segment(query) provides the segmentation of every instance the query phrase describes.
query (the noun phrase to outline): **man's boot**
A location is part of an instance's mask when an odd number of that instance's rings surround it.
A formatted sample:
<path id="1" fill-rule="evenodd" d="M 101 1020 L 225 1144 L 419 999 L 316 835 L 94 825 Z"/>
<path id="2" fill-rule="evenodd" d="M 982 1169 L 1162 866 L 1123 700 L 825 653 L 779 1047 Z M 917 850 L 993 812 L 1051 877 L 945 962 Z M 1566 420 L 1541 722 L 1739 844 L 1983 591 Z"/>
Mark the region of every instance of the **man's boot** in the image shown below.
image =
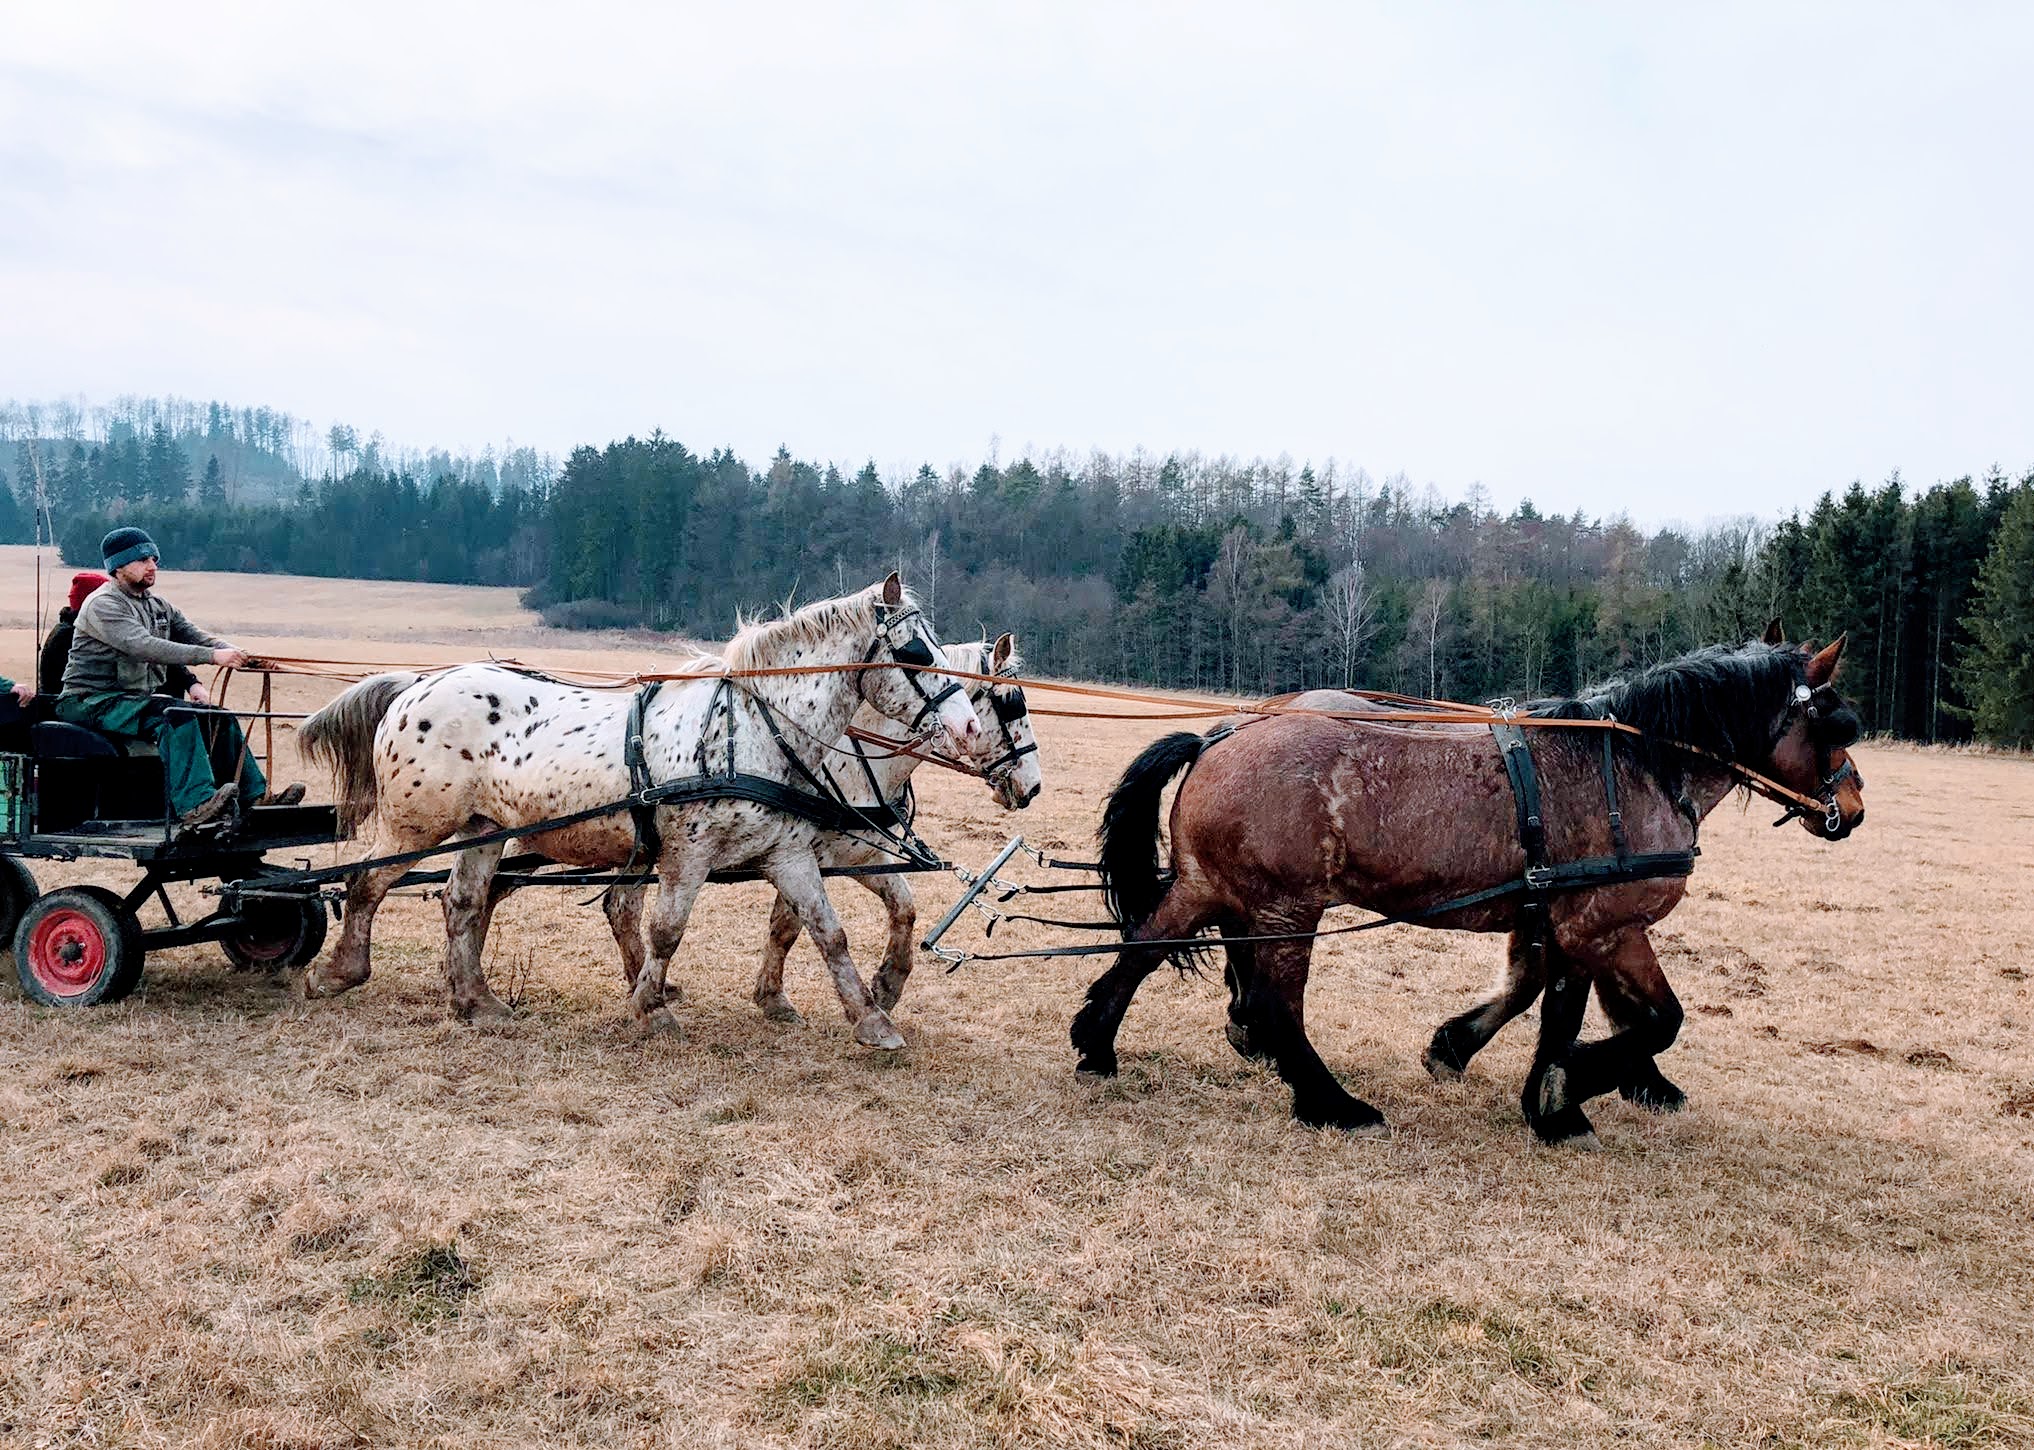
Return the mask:
<path id="1" fill-rule="evenodd" d="M 218 787 L 208 799 L 182 816 L 178 823 L 180 828 L 189 829 L 214 823 L 230 813 L 238 797 L 238 784 L 230 782 Z"/>
<path id="2" fill-rule="evenodd" d="M 272 791 L 254 802 L 256 807 L 277 806 L 293 806 L 302 802 L 307 791 L 304 783 L 293 783 L 279 791 Z"/>

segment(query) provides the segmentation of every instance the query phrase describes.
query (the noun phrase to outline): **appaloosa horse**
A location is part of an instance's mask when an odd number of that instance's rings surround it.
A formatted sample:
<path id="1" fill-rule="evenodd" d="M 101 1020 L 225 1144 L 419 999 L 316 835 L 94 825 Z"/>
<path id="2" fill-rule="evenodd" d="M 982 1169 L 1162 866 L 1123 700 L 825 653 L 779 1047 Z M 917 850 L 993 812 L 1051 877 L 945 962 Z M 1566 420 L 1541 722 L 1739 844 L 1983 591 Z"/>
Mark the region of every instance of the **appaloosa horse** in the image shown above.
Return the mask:
<path id="1" fill-rule="evenodd" d="M 1294 1113 L 1303 1123 L 1381 1130 L 1382 1115 L 1342 1089 L 1304 1032 L 1304 997 L 1314 933 L 1326 908 L 1345 903 L 1404 917 L 1523 876 L 1527 861 L 1511 782 L 1488 726 L 1374 723 L 1292 713 L 1261 718 L 1222 738 L 1179 733 L 1155 742 L 1129 767 L 1111 795 L 1101 831 L 1103 876 L 1129 941 L 1178 941 L 1212 925 L 1226 936 L 1291 937 L 1231 952 L 1238 1047 L 1267 1054 L 1294 1092 Z M 1811 834 L 1839 840 L 1863 821 L 1862 781 L 1843 749 L 1857 737 L 1857 718 L 1831 688 L 1842 640 L 1820 651 L 1762 643 L 1698 651 L 1577 699 L 1534 706 L 1535 719 L 1617 719 L 1641 735 L 1614 734 L 1611 755 L 1627 850 L 1638 855 L 1692 850 L 1700 820 L 1740 783 L 1733 765 L 1758 772 L 1829 807 L 1802 817 Z M 1651 1089 L 1652 1057 L 1673 1042 L 1683 1014 L 1658 966 L 1646 931 L 1683 898 L 1684 879 L 1665 877 L 1591 887 L 1545 901 L 1543 929 L 1523 919 L 1519 896 L 1502 897 L 1423 919 L 1421 925 L 1512 934 L 1513 974 L 1504 991 L 1442 1027 L 1429 1049 L 1430 1065 L 1454 1071 L 1530 998 L 1525 984 L 1545 980 L 1540 1046 L 1521 1098 L 1529 1124 L 1547 1141 L 1589 1141 L 1582 1102 L 1617 1086 Z M 1540 788 L 1548 858 L 1557 862 L 1602 858 L 1617 849 L 1605 796 L 1602 732 L 1548 726 L 1527 732 Z M 1070 1031 L 1083 1072 L 1114 1073 L 1116 1032 L 1138 986 L 1170 949 L 1131 947 L 1093 986 Z M 1164 786 L 1190 766 L 1172 804 L 1172 881 L 1158 869 L 1158 804 Z M 1595 985 L 1617 1030 L 1603 1041 L 1576 1044 L 1586 992 Z M 1679 1094 L 1662 1077 L 1655 1092 L 1665 1107 Z"/>
<path id="2" fill-rule="evenodd" d="M 1024 809 L 1041 792 L 1043 777 L 1024 692 L 1017 684 L 990 679 L 967 681 L 966 689 L 983 731 L 970 760 L 1005 810 Z M 870 987 L 876 1004 L 886 1012 L 894 1009 L 915 962 L 916 905 L 905 875 L 869 870 L 897 859 L 872 833 L 845 834 L 825 832 L 814 845 L 822 867 L 859 868 L 868 873 L 848 878 L 875 894 L 888 909 L 889 935 L 883 963 Z M 866 705 L 834 748 L 834 758 L 824 771 L 851 805 L 906 817 L 910 777 L 925 757 L 883 729 L 883 716 Z M 765 949 L 753 996 L 768 1018 L 789 1023 L 803 1020 L 782 989 L 784 964 L 802 929 L 798 914 L 780 891 L 773 908 Z M 644 954 L 639 927 L 646 886 L 618 886 L 607 894 L 605 907 L 631 985 L 641 968 Z M 1012 635 L 1005 633 L 992 646 L 982 641 L 943 644 L 940 651 L 951 669 L 969 675 L 1014 676 L 1023 668 Z"/>
<path id="3" fill-rule="evenodd" d="M 631 746 L 639 746 L 641 768 L 653 782 L 744 780 L 803 787 L 861 703 L 914 730 L 933 717 L 964 752 L 974 749 L 982 729 L 959 684 L 937 670 L 937 642 L 894 573 L 883 584 L 741 629 L 718 660 L 700 662 L 724 673 L 666 685 L 640 706 L 629 695 L 587 690 L 495 666 L 468 665 L 430 676 L 384 675 L 359 683 L 305 722 L 299 742 L 339 774 L 342 830 L 371 819 L 370 858 L 403 853 L 462 836 L 540 824 L 631 797 Z M 651 1029 L 673 1030 L 664 980 L 698 892 L 713 869 L 754 864 L 777 887 L 821 947 L 858 1043 L 893 1049 L 903 1041 L 856 971 L 819 873 L 813 823 L 755 799 L 713 795 L 657 805 L 643 832 L 627 810 L 520 836 L 521 845 L 560 862 L 593 868 L 645 864 L 645 837 L 655 838 L 653 861 L 661 889 L 647 929 L 652 962 L 634 983 L 632 1010 Z M 490 884 L 508 841 L 499 840 L 459 853 L 444 895 L 448 935 L 446 970 L 453 1009 L 464 1018 L 508 1015 L 486 984 L 478 959 L 497 895 Z M 350 879 L 343 932 L 331 958 L 306 972 L 306 995 L 328 996 L 365 982 L 374 910 L 406 866 L 389 864 Z M 759 675 L 776 667 L 815 669 L 818 673 Z"/>

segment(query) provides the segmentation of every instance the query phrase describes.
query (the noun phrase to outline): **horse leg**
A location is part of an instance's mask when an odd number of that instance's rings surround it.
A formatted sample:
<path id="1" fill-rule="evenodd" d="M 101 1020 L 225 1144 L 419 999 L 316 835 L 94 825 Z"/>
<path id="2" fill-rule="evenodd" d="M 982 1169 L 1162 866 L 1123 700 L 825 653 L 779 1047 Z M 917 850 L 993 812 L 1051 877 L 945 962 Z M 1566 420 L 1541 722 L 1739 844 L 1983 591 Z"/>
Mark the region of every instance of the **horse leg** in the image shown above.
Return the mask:
<path id="1" fill-rule="evenodd" d="M 1293 1090 L 1293 1115 L 1299 1121 L 1311 1127 L 1334 1127 L 1368 1136 L 1388 1131 L 1379 1110 L 1347 1092 L 1313 1047 L 1304 1030 L 1304 993 L 1310 970 L 1312 940 L 1260 944 L 1257 950 L 1257 971 L 1249 982 L 1245 1004 L 1252 1041 L 1267 1052 L 1281 1077 Z M 1316 907 L 1270 921 L 1260 915 L 1252 924 L 1253 931 L 1272 933 L 1314 931 L 1321 911 Z"/>
<path id="2" fill-rule="evenodd" d="M 1256 971 L 1255 945 L 1225 943 L 1225 981 L 1230 994 L 1225 1031 L 1226 1038 L 1238 1054 L 1250 1060 L 1265 1061 L 1268 1055 L 1251 1036 L 1246 1006 L 1250 984 Z M 1225 938 L 1244 935 L 1244 929 L 1234 923 L 1223 923 L 1219 928 Z"/>
<path id="3" fill-rule="evenodd" d="M 442 899 L 447 932 L 445 970 L 453 1015 L 474 1022 L 499 1022 L 511 1019 L 511 1010 L 492 993 L 480 959 L 495 906 L 506 893 L 493 891 L 494 876 L 508 842 L 497 841 L 460 852 L 453 863 Z"/>
<path id="4" fill-rule="evenodd" d="M 647 915 L 648 959 L 634 981 L 629 998 L 636 1019 L 650 1032 L 676 1032 L 679 1026 L 669 1008 L 666 981 L 670 960 L 683 939 L 691 910 L 710 870 L 710 861 L 703 858 L 687 860 L 681 865 L 667 855 L 658 867 L 659 890 L 656 902 Z"/>
<path id="5" fill-rule="evenodd" d="M 1543 1142 L 1586 1148 L 1597 1146 L 1593 1128 L 1578 1104 L 1582 1101 L 1565 1092 L 1567 1058 L 1579 1033 L 1588 999 L 1590 981 L 1575 965 L 1549 947 L 1538 1044 L 1521 1096 L 1521 1105 L 1529 1126 Z"/>
<path id="6" fill-rule="evenodd" d="M 643 903 L 647 888 L 643 886 L 612 885 L 602 895 L 602 909 L 619 951 L 626 985 L 633 988 L 644 966 L 645 950 L 642 938 Z"/>
<path id="7" fill-rule="evenodd" d="M 406 863 L 364 871 L 348 879 L 340 937 L 328 959 L 312 965 L 304 975 L 304 993 L 309 1000 L 335 996 L 367 981 L 371 975 L 370 952 L 372 925 L 377 909 L 396 881 L 410 869 Z M 429 840 L 390 838 L 378 834 L 367 857 L 396 854 L 431 844 Z"/>
<path id="8" fill-rule="evenodd" d="M 1113 1076 L 1119 1068 L 1114 1044 L 1124 1016 L 1139 986 L 1170 955 L 1165 948 L 1143 948 L 1133 943 L 1148 940 L 1168 940 L 1192 936 L 1207 920 L 1205 905 L 1190 888 L 1175 882 L 1148 919 L 1138 927 L 1113 966 L 1091 985 L 1084 1004 L 1071 1023 L 1070 1037 L 1077 1054 L 1077 1072 L 1100 1076 Z"/>
<path id="9" fill-rule="evenodd" d="M 781 890 L 775 898 L 762 963 L 752 997 L 768 1019 L 791 1024 L 802 1023 L 804 1019 L 783 992 L 783 976 L 786 959 L 802 930 L 797 914 Z"/>
<path id="10" fill-rule="evenodd" d="M 1661 1073 L 1654 1057 L 1641 1055 L 1633 1058 L 1628 1075 L 1617 1084 L 1621 1096 L 1636 1105 L 1655 1112 L 1675 1112 L 1686 1106 L 1686 1093 Z M 1598 1000 L 1613 1025 L 1619 1028 L 1644 1027 L 1648 1009 L 1645 1000 L 1632 994 L 1622 977 L 1605 976 L 1597 982 Z"/>
<path id="11" fill-rule="evenodd" d="M 894 1009 L 915 965 L 915 941 L 916 913 L 914 897 L 904 877 L 895 873 L 854 878 L 882 900 L 888 912 L 889 926 L 888 944 L 883 962 L 872 985 L 873 1000 L 887 1012 Z"/>
<path id="12" fill-rule="evenodd" d="M 848 953 L 846 934 L 826 894 L 817 861 L 809 849 L 783 848 L 766 857 L 764 872 L 791 906 L 830 969 L 847 1020 L 854 1024 L 854 1040 L 865 1046 L 894 1050 L 906 1045 L 884 1010 L 875 1003 Z"/>
<path id="13" fill-rule="evenodd" d="M 1572 1046 L 1549 1064 L 1539 1095 L 1542 1112 L 1579 1108 L 1588 1099 L 1640 1078 L 1643 1065 L 1673 1043 L 1683 1019 L 1682 1008 L 1660 969 L 1644 926 L 1630 926 L 1573 954 L 1595 972 L 1600 994 L 1609 985 L 1607 999 L 1619 1002 L 1619 1030 L 1598 1041 Z"/>
<path id="14" fill-rule="evenodd" d="M 1509 939 L 1504 974 L 1493 993 L 1473 1007 L 1440 1025 L 1423 1057 L 1423 1065 L 1436 1080 L 1450 1081 L 1461 1077 L 1472 1057 L 1504 1026 L 1528 1008 L 1543 988 L 1545 972 L 1516 930 Z"/>

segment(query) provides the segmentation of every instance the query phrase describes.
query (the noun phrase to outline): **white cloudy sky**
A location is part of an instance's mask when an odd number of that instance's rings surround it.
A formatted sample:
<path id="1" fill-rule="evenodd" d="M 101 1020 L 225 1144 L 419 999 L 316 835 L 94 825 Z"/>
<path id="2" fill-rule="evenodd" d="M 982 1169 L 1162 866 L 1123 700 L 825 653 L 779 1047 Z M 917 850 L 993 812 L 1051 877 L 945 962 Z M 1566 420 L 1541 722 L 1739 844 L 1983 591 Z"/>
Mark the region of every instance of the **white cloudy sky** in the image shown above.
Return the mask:
<path id="1" fill-rule="evenodd" d="M 1920 481 L 2034 463 L 2034 175 L 2034 11 L 2022 5 L 754 4 L 662 7 L 192 4 L 9 5 L 0 28 L 0 397 L 161 393 L 269 404 L 413 445 L 524 442 L 555 451 L 660 427 L 691 445 L 905 467 L 1058 446 L 1321 457 L 1550 508 L 1678 519 L 1788 508 L 1855 477 Z"/>

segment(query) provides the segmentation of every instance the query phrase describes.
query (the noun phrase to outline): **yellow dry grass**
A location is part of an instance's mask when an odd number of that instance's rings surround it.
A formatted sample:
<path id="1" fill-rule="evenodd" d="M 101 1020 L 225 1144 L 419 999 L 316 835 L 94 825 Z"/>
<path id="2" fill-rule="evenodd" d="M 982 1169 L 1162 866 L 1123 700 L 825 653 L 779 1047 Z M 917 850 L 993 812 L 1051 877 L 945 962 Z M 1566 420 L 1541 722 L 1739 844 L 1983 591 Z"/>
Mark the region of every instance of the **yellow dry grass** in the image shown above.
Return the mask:
<path id="1" fill-rule="evenodd" d="M 1657 1120 L 1610 1099 L 1594 1107 L 1605 1150 L 1591 1156 L 1534 1147 L 1515 1106 L 1533 1022 L 1516 1023 L 1457 1085 L 1432 1084 L 1417 1064 L 1429 1031 L 1488 984 L 1497 941 L 1398 928 L 1321 944 L 1309 1019 L 1325 1057 L 1392 1118 L 1391 1139 L 1359 1142 L 1294 1126 L 1283 1087 L 1224 1044 L 1219 983 L 1155 977 L 1130 1013 L 1116 1082 L 1076 1081 L 1065 1026 L 1095 966 L 1040 961 L 917 975 L 898 1014 L 910 1048 L 883 1056 L 854 1047 L 808 947 L 794 955 L 789 986 L 812 1025 L 771 1025 L 746 1000 L 768 903 L 759 886 L 710 890 L 676 963 L 683 1038 L 644 1041 L 626 1021 L 601 917 L 568 893 L 514 897 L 497 918 L 491 973 L 522 1010 L 510 1028 L 479 1033 L 443 1015 L 436 904 L 397 900 L 381 916 L 374 981 L 344 1000 L 307 1005 L 289 980 L 236 977 L 208 946 L 152 957 L 145 991 L 119 1008 L 63 1014 L 0 993 L 0 1442 L 28 1445 L 1768 1445 L 2001 1446 L 2033 1443 L 2034 1006 L 2026 976 L 2034 898 L 2034 764 L 1885 747 L 1863 750 L 1870 823 L 1839 847 L 1727 806 L 1712 819 L 1691 900 L 1656 933 L 1690 1019 L 1664 1066 L 1692 1095 L 1688 1113 Z M 952 856 L 977 864 L 1014 828 L 1059 853 L 1085 854 L 1104 788 L 1156 726 L 1042 722 L 1048 793 L 1015 818 L 959 778 L 923 779 L 925 832 Z M 256 624 L 308 655 L 393 648 L 294 626 L 298 612 L 351 621 L 349 586 L 235 579 L 207 613 L 175 574 L 164 587 L 207 624 Z M 459 658 L 487 601 L 447 592 L 438 616 L 407 595 L 408 657 Z M 836 891 L 864 962 L 881 927 L 863 892 Z M 611 640 L 571 660 L 652 663 L 656 648 Z M 921 879 L 926 920 L 954 895 L 952 880 Z M 284 708 L 328 695 L 327 684 L 286 682 Z M 49 868 L 44 886 L 121 871 Z M 1012 927 L 996 946 L 1069 939 Z"/>

